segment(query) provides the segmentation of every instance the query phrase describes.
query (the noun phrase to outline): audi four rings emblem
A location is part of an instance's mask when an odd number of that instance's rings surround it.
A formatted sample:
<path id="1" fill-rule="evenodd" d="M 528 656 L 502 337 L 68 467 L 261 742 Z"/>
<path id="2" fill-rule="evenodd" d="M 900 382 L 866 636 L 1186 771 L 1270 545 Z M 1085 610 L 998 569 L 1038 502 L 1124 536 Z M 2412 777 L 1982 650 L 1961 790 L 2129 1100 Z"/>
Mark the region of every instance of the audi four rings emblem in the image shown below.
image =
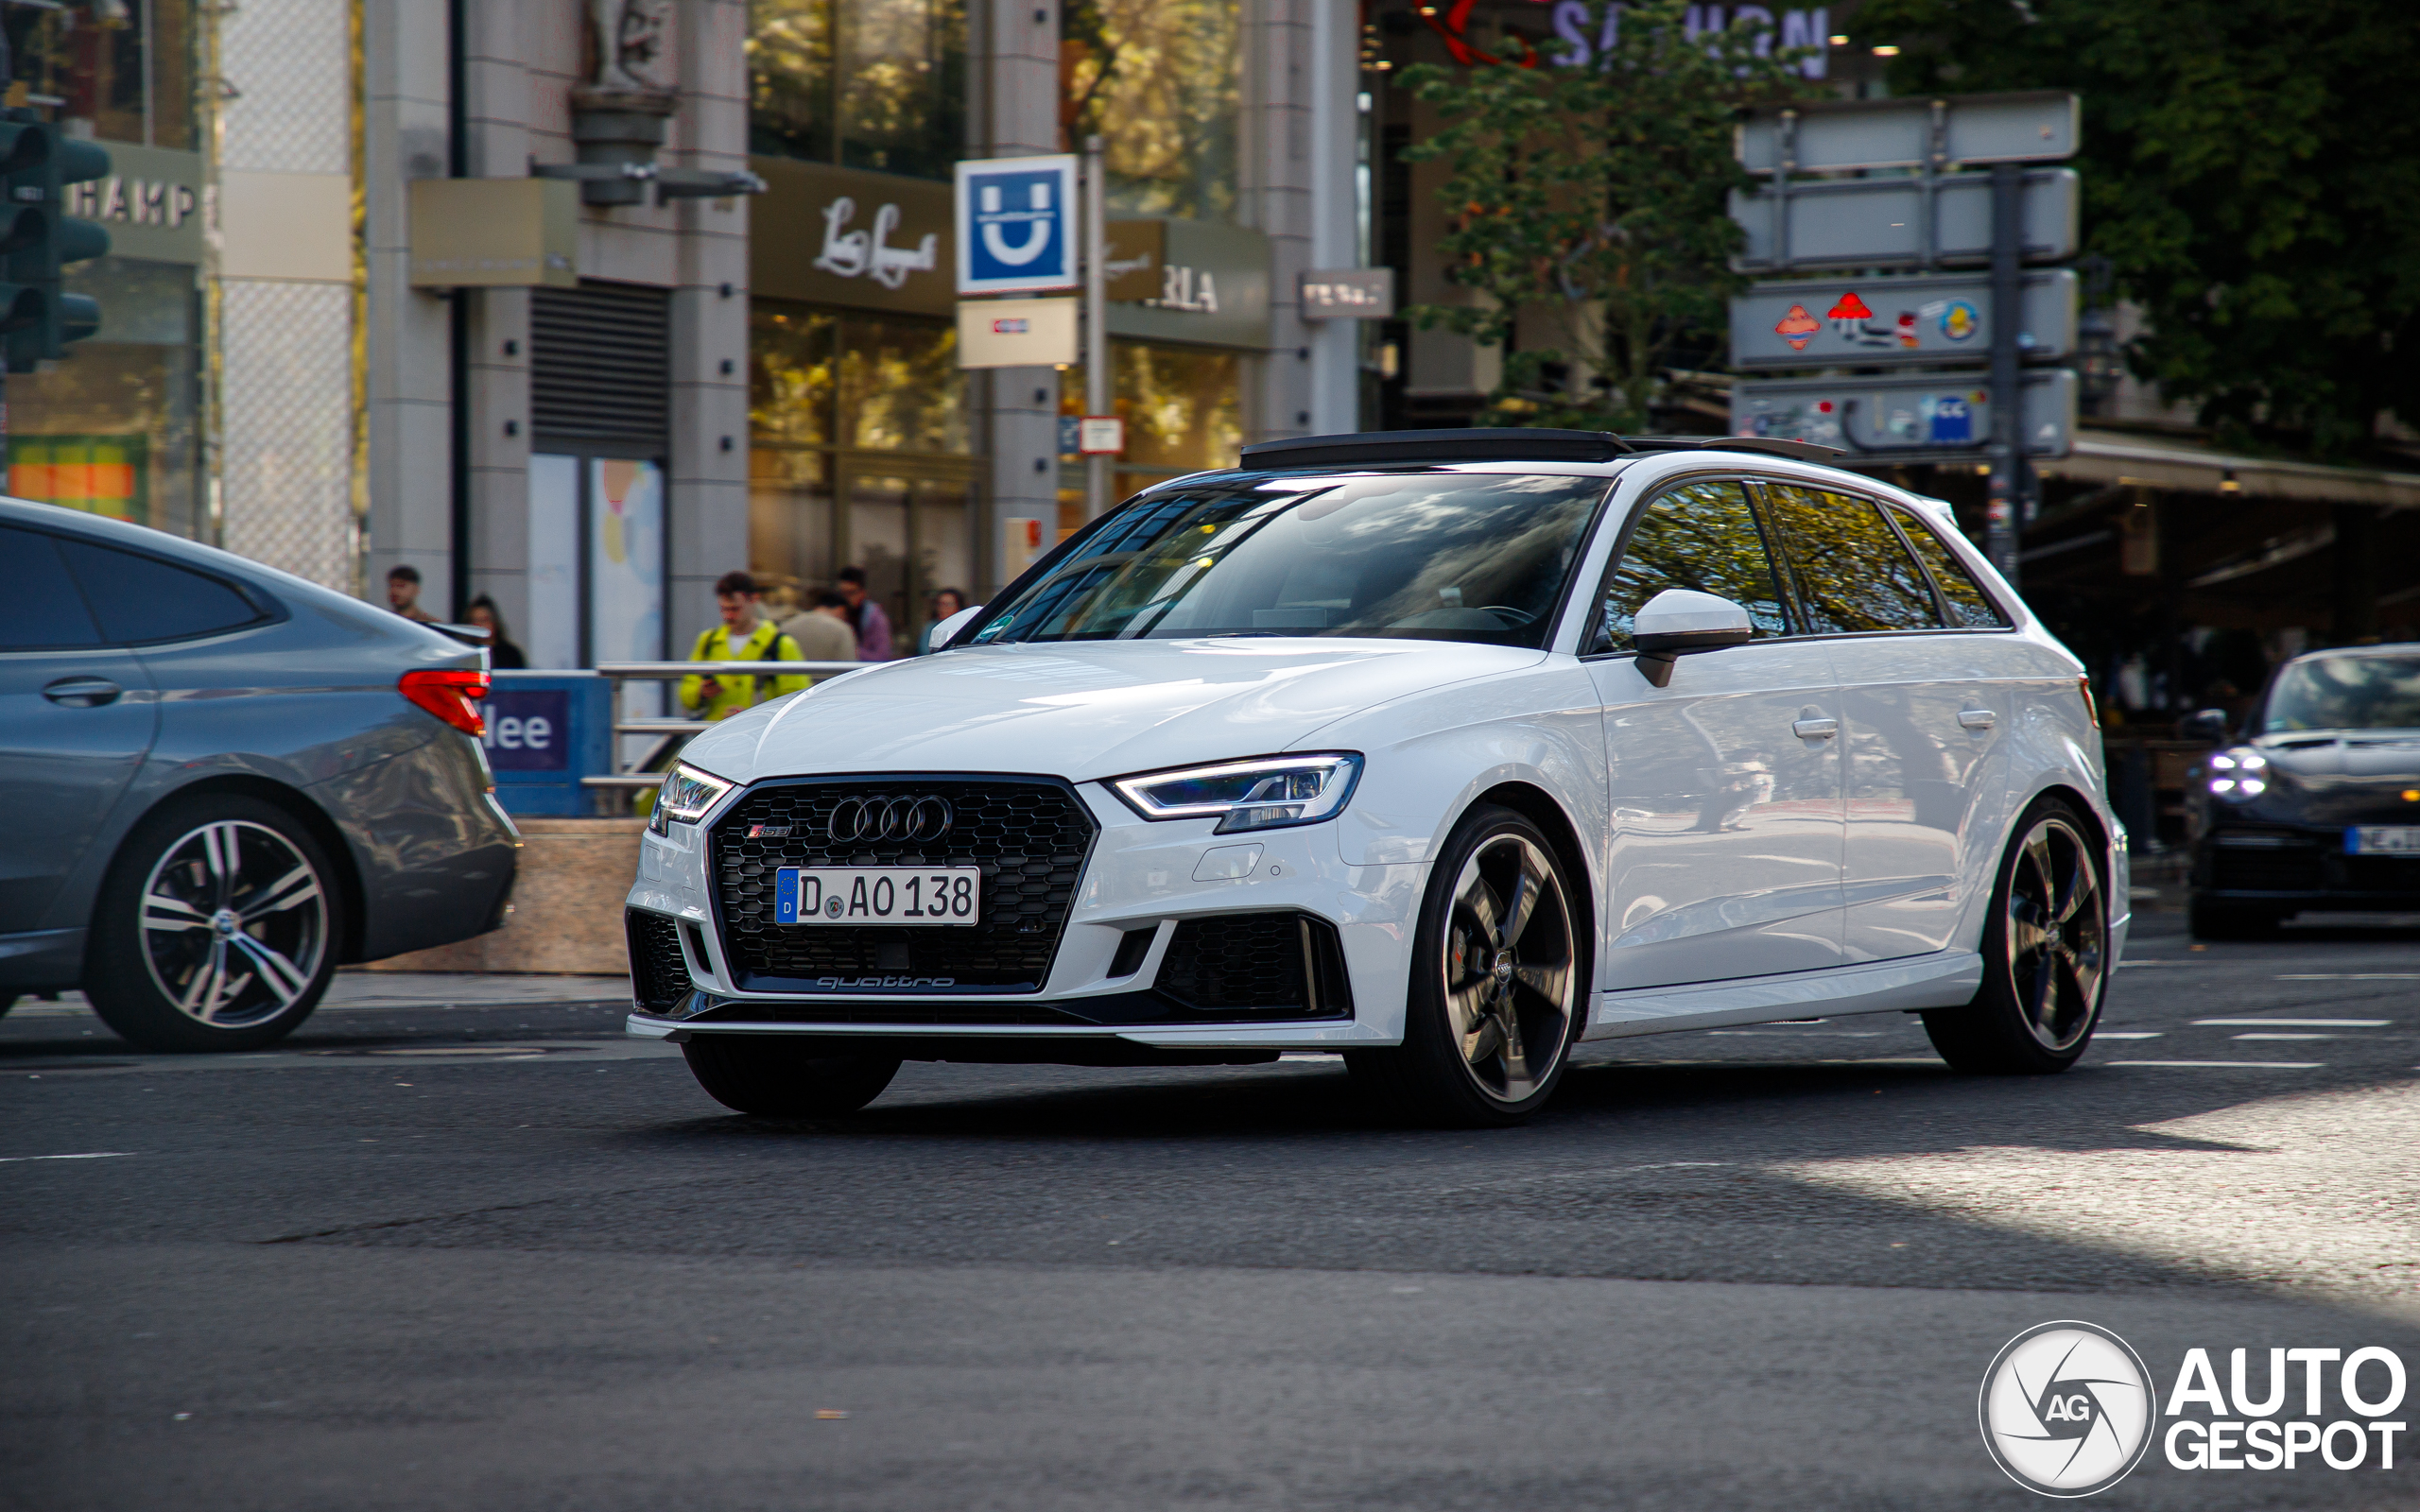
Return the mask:
<path id="1" fill-rule="evenodd" d="M 845 799 L 833 809 L 826 831 L 831 840 L 841 844 L 878 841 L 900 842 L 930 842 L 949 833 L 955 816 L 949 802 L 936 795 L 914 798 Z"/>

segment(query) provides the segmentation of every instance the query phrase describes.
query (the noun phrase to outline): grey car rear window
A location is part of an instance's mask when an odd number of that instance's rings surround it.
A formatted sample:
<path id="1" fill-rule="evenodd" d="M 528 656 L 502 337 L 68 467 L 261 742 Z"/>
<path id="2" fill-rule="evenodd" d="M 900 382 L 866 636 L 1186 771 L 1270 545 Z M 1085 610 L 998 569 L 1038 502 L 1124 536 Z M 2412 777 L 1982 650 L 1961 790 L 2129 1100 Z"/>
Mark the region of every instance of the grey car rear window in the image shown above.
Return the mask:
<path id="1" fill-rule="evenodd" d="M 225 581 L 152 558 L 78 540 L 60 542 L 110 642 L 140 644 L 192 638 L 235 628 L 263 618 L 260 610 Z"/>
<path id="2" fill-rule="evenodd" d="M 76 648 L 100 644 L 103 639 L 60 555 L 56 539 L 44 533 L 0 526 L 0 651 Z"/>

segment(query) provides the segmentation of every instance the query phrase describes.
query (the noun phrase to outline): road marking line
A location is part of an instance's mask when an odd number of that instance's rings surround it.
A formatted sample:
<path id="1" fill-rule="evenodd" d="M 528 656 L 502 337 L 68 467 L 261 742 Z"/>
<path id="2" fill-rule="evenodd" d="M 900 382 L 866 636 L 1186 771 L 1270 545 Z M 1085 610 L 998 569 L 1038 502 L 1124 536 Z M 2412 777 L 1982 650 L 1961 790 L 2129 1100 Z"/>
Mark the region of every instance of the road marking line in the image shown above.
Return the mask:
<path id="1" fill-rule="evenodd" d="M 19 1157 L 0 1157 L 0 1162 L 9 1162 L 51 1160 L 90 1160 L 130 1157 L 138 1152 L 85 1152 L 81 1153 Z"/>
<path id="2" fill-rule="evenodd" d="M 2169 1068 L 2294 1069 L 2324 1069 L 2326 1063 L 2319 1062 L 2231 1061 L 2212 1060 L 2114 1060 L 2103 1063 L 2113 1067 Z"/>
<path id="3" fill-rule="evenodd" d="M 2282 981 L 2375 980 L 2420 980 L 2420 972 L 2323 972 L 2284 974 L 2277 975 L 2274 979 Z"/>
<path id="4" fill-rule="evenodd" d="M 2268 1041 L 2278 1040 L 2333 1040 L 2345 1037 L 2330 1033 L 2245 1033 L 2230 1036 L 2235 1040 Z"/>
<path id="5" fill-rule="evenodd" d="M 2104 1032 L 2096 1033 L 2095 1039 L 2106 1040 L 2135 1040 L 2154 1039 L 2164 1037 L 2164 1032 Z"/>
<path id="6" fill-rule="evenodd" d="M 2263 1018 L 2218 1018 L 2190 1021 L 2196 1026 L 2267 1028 L 2276 1027 L 2298 1028 L 2373 1028 L 2392 1026 L 2395 1021 L 2374 1019 Z"/>

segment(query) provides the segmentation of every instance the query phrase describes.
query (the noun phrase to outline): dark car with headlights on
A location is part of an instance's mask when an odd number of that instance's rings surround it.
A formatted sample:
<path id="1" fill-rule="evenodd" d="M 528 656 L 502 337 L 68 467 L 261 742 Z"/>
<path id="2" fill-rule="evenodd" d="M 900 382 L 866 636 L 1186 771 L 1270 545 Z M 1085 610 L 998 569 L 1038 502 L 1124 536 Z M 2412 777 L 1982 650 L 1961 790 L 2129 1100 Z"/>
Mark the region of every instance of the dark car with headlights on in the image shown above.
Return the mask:
<path id="1" fill-rule="evenodd" d="M 2278 669 L 2239 728 L 2239 739 L 2210 754 L 2188 779 L 2188 830 L 2191 839 L 2190 924 L 2194 936 L 2206 939 L 2256 937 L 2304 911 L 2420 912 L 2420 643 L 2328 650 L 2295 658 Z M 2223 715 L 2210 713 L 2197 717 L 2223 736 Z"/>
<path id="2" fill-rule="evenodd" d="M 15 812 L 0 833 L 0 1010 L 22 994 L 79 988 L 103 1022 L 134 1044 L 157 1050 L 244 1050 L 281 1039 L 314 1010 L 337 966 L 458 940 L 502 925 L 514 876 L 518 833 L 495 801 L 480 741 L 486 653 L 405 618 L 220 550 L 57 507 L 0 499 L 0 783 Z"/>

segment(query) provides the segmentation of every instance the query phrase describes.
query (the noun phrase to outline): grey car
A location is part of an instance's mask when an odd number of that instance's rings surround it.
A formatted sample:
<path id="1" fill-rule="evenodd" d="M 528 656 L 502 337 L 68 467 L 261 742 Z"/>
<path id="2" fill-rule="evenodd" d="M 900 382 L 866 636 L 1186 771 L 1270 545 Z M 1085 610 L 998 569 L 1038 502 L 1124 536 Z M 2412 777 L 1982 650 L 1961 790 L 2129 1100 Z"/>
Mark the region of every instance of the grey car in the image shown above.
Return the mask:
<path id="1" fill-rule="evenodd" d="M 458 940 L 501 926 L 508 909 L 520 837 L 494 799 L 479 736 L 486 653 L 402 617 L 215 548 L 52 506 L 0 499 L 0 784 L 14 811 L 0 833 L 0 1008 L 25 993 L 79 988 L 111 1028 L 144 1048 L 190 1051 L 254 1048 L 289 1033 L 319 1004 L 336 967 Z"/>

